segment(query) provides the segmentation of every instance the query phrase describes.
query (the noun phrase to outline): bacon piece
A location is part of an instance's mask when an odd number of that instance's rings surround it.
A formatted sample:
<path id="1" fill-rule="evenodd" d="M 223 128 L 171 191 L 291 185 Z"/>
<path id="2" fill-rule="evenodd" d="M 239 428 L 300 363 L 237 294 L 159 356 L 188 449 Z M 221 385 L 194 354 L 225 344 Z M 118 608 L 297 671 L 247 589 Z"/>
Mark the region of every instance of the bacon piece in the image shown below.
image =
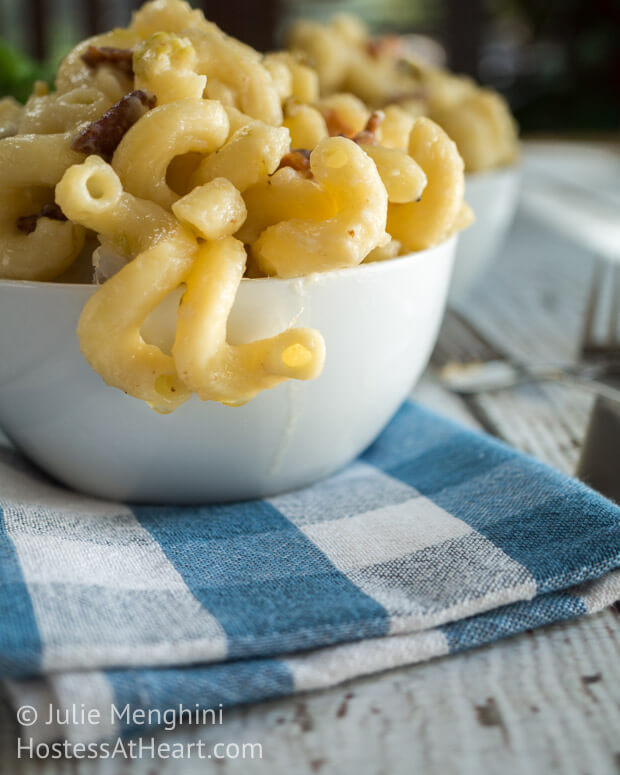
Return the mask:
<path id="1" fill-rule="evenodd" d="M 74 138 L 71 145 L 72 149 L 85 154 L 95 154 L 101 156 L 107 163 L 111 160 L 114 152 L 125 134 L 133 124 L 137 122 L 147 111 L 156 105 L 156 97 L 148 92 L 141 90 L 136 90 L 127 94 L 107 111 L 97 120 L 91 123 Z"/>
<path id="2" fill-rule="evenodd" d="M 321 111 L 326 124 L 329 136 L 343 136 L 351 139 L 355 134 L 355 131 L 345 122 L 337 111 L 331 108 L 326 108 Z"/>
<path id="3" fill-rule="evenodd" d="M 384 120 L 385 114 L 381 111 L 375 111 L 370 116 L 364 129 L 352 137 L 353 141 L 360 145 L 366 144 L 369 145 L 377 145 L 378 141 L 376 136 L 376 132 Z"/>
<path id="4" fill-rule="evenodd" d="M 374 111 L 370 116 L 368 120 L 364 131 L 370 132 L 374 135 L 383 122 L 385 118 L 385 114 L 381 111 Z"/>
<path id="5" fill-rule="evenodd" d="M 367 130 L 363 130 L 358 133 L 351 139 L 359 145 L 379 145 L 376 136 L 371 132 L 365 131 Z"/>
<path id="6" fill-rule="evenodd" d="M 38 213 L 19 217 L 16 221 L 16 225 L 19 230 L 26 234 L 32 233 L 36 228 L 39 218 L 44 217 L 60 221 L 67 221 L 66 217 L 58 205 L 54 203 L 44 205 Z"/>
<path id="7" fill-rule="evenodd" d="M 312 175 L 310 164 L 310 151 L 306 149 L 294 149 L 283 156 L 277 169 L 281 169 L 285 167 L 290 167 L 301 173 L 306 177 L 310 178 Z"/>
<path id="8" fill-rule="evenodd" d="M 124 49 L 112 47 L 90 45 L 82 55 L 82 59 L 90 68 L 96 68 L 102 65 L 108 64 L 113 66 L 128 76 L 133 78 L 134 73 L 133 68 L 133 51 L 130 49 Z"/>
<path id="9" fill-rule="evenodd" d="M 375 58 L 382 56 L 387 56 L 396 58 L 402 54 L 402 38 L 398 35 L 384 35 L 370 41 L 366 45 L 367 54 Z"/>

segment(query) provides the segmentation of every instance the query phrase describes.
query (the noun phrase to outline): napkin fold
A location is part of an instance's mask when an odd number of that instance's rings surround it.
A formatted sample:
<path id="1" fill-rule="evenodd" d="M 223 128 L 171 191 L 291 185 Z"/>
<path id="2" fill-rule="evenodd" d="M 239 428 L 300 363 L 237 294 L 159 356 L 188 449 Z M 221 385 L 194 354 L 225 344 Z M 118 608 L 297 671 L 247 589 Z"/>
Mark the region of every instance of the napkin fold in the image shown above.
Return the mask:
<path id="1" fill-rule="evenodd" d="M 0 447 L 0 674 L 16 707 L 27 704 L 39 711 L 39 720 L 28 732 L 43 739 L 60 736 L 75 741 L 99 740 L 145 728 L 135 723 L 134 709 L 151 712 L 150 724 L 161 724 L 163 710 L 224 707 L 326 686 L 357 676 L 462 650 L 547 623 L 597 611 L 620 597 L 620 508 L 578 482 L 483 435 L 465 429 L 409 402 L 404 405 L 377 441 L 355 463 L 329 479 L 306 489 L 259 501 L 200 507 L 155 507 L 105 502 L 67 491 L 37 472 L 14 450 Z M 98 709 L 97 724 L 43 724 L 50 706 Z"/>

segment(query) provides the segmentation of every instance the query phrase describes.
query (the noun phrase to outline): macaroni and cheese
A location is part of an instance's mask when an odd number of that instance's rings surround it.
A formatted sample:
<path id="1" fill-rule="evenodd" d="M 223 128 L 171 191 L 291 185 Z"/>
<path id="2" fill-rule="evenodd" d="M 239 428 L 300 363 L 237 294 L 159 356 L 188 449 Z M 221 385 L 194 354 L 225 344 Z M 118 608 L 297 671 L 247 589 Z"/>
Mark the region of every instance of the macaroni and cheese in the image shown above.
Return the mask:
<path id="1" fill-rule="evenodd" d="M 356 87 L 344 60 L 350 49 L 331 46 L 329 37 L 313 27 L 296 33 L 296 43 L 307 41 L 317 72 L 298 54 L 279 52 L 263 55 L 225 34 L 182 0 L 152 0 L 135 13 L 130 25 L 81 42 L 61 63 L 53 91 L 40 84 L 23 107 L 8 99 L 0 102 L 0 277 L 16 280 L 65 280 L 76 267 L 89 265 L 99 286 L 83 308 L 77 331 L 84 357 L 108 384 L 142 400 L 161 413 L 171 412 L 193 395 L 236 407 L 288 379 L 312 380 L 322 372 L 326 347 L 319 330 L 291 327 L 270 338 L 235 346 L 227 341 L 227 322 L 242 278 L 269 277 L 290 278 L 392 258 L 438 244 L 467 223 L 471 216 L 464 202 L 463 162 L 452 139 L 437 124 L 394 105 L 373 112 L 380 96 L 364 93 L 370 107 L 353 94 L 319 92 Z M 175 339 L 168 347 L 149 339 L 145 322 L 156 308 L 172 298 L 177 307 Z M 363 42 L 364 28 L 340 21 L 341 31 L 353 48 Z"/>

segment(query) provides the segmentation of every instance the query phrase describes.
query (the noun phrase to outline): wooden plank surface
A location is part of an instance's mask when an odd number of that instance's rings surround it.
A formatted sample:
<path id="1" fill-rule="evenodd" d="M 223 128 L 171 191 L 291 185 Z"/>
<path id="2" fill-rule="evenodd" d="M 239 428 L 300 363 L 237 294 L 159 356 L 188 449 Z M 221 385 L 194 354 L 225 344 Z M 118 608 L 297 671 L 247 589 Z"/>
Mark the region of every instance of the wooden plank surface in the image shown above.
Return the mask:
<path id="1" fill-rule="evenodd" d="M 8 706 L 0 706 L 0 757 L 7 775 L 47 775 L 76 772 L 83 775 L 197 773 L 211 772 L 288 774 L 307 773 L 367 773 L 391 775 L 431 774 L 560 773 L 567 775 L 613 775 L 620 765 L 620 614 L 609 609 L 592 617 L 542 629 L 465 653 L 355 681 L 333 689 L 229 711 L 221 727 L 189 728 L 159 734 L 157 740 L 170 743 L 203 740 L 210 748 L 218 742 L 260 742 L 263 760 L 228 759 L 224 764 L 198 759 L 179 761 L 98 761 L 84 762 L 16 761 L 13 753 L 14 735 Z"/>

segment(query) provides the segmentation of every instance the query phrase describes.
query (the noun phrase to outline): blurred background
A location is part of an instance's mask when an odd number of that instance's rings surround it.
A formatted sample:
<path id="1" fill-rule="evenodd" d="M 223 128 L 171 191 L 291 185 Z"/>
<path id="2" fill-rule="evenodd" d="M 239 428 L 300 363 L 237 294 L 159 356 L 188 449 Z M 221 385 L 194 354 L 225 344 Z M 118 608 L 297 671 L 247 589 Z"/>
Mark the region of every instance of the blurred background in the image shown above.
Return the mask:
<path id="1" fill-rule="evenodd" d="M 581 135 L 585 133 L 610 134 L 620 128 L 620 0 L 444 0 L 203 0 L 193 0 L 192 5 L 202 7 L 208 16 L 226 31 L 264 51 L 281 45 L 286 26 L 297 17 L 327 18 L 338 11 L 355 12 L 365 19 L 376 33 L 394 32 L 425 34 L 440 42 L 448 65 L 454 70 L 475 76 L 482 83 L 494 86 L 507 97 L 524 132 Z M 90 34 L 127 23 L 132 10 L 141 3 L 129 0 L 0 0 L 0 94 L 11 94 L 24 101 L 35 78 L 51 79 L 58 61 L 75 42 Z"/>

